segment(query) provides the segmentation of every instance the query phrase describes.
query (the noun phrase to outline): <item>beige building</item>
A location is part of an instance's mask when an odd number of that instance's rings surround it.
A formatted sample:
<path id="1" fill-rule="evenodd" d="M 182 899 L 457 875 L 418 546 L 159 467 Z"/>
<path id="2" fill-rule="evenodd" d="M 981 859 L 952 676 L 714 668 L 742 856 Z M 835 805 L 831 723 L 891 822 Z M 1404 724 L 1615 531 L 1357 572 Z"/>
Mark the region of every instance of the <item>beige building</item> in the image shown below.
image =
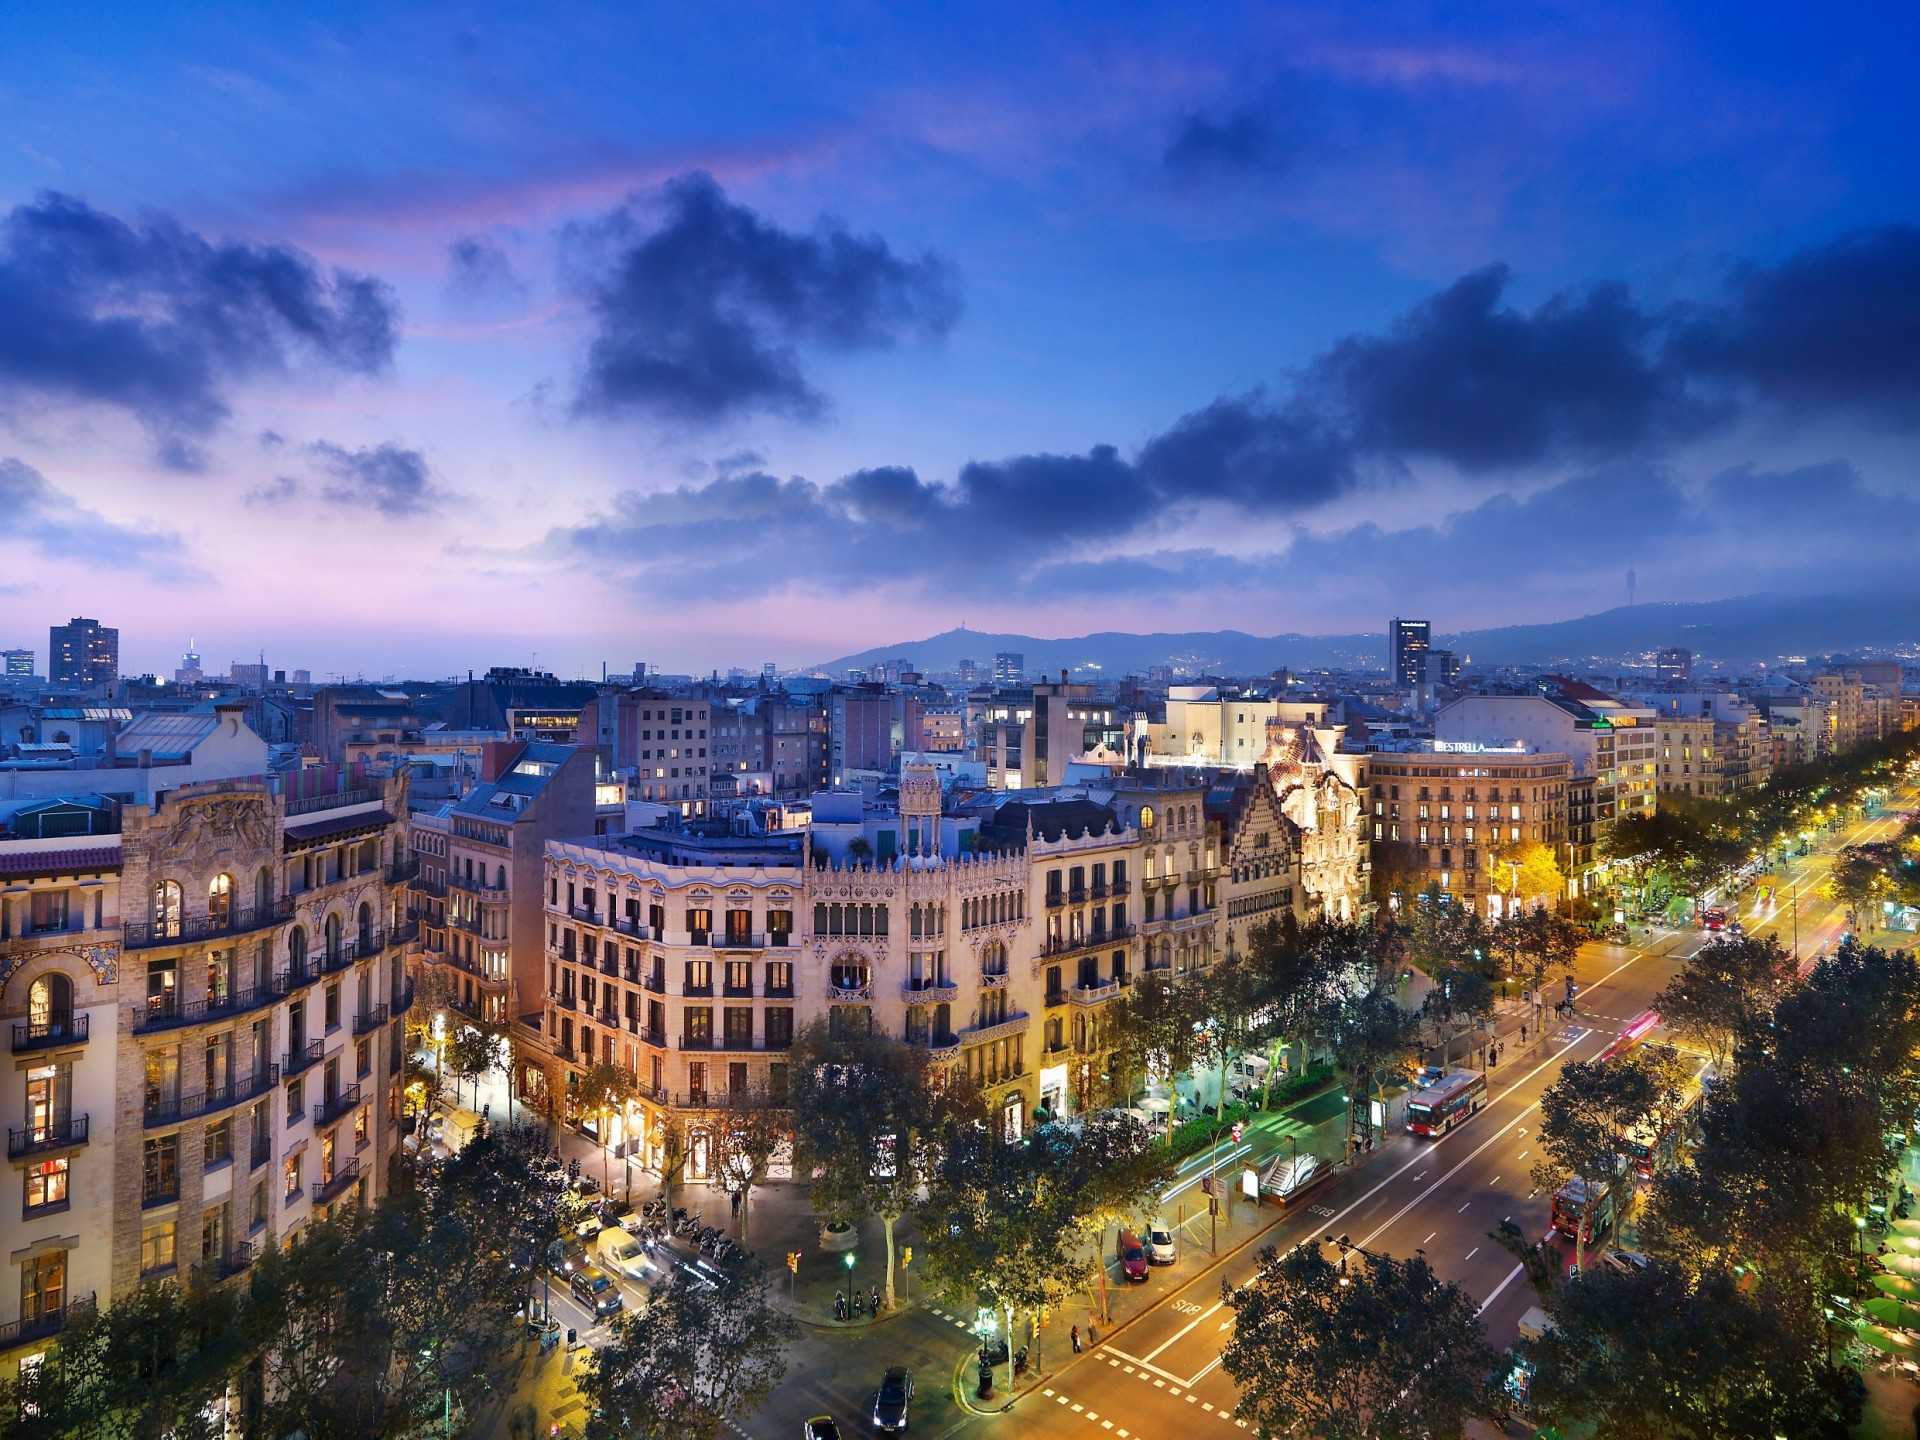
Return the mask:
<path id="1" fill-rule="evenodd" d="M 1416 873 L 1414 889 L 1436 888 L 1496 917 L 1511 903 L 1557 902 L 1560 896 L 1510 894 L 1514 873 L 1499 863 L 1501 852 L 1532 841 L 1548 846 L 1564 871 L 1568 865 L 1568 796 L 1571 768 L 1566 754 L 1482 750 L 1466 753 L 1435 748 L 1369 755 L 1367 768 L 1373 843 L 1377 852 L 1392 850 L 1410 858 Z"/>
<path id="2" fill-rule="evenodd" d="M 0 1210 L 0 1248 L 14 1274 L 0 1288 L 0 1369 L 12 1374 L 60 1331 L 74 1302 L 109 1303 L 149 1279 L 196 1274 L 219 1279 L 245 1269 L 254 1253 L 343 1199 L 368 1200 L 383 1192 L 396 1139 L 405 1013 L 413 1002 L 401 951 L 410 937 L 401 897 L 409 863 L 405 778 L 353 771 L 190 783 L 120 804 L 95 796 L 16 809 L 0 846 L 0 972 L 15 1064 L 0 1090 L 20 1204 Z"/>
<path id="3" fill-rule="evenodd" d="M 1247 770 L 1268 756 L 1274 732 L 1324 725 L 1331 702 L 1320 700 L 1289 701 L 1271 698 L 1224 696 L 1213 686 L 1173 686 L 1169 691 L 1162 723 L 1136 719 L 1131 736 L 1135 750 L 1143 753 L 1146 764 L 1174 764 Z M 1331 745 L 1339 744 L 1337 729 Z"/>

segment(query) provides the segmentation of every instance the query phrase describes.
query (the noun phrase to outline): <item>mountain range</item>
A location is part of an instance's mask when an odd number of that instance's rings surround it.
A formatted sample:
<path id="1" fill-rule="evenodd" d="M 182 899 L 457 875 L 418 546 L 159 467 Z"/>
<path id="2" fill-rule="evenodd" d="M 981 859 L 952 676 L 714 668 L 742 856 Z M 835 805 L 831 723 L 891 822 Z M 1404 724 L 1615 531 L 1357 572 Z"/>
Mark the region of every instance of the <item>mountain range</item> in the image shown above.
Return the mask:
<path id="1" fill-rule="evenodd" d="M 1649 662 L 1653 651 L 1670 646 L 1686 647 L 1700 660 L 1738 667 L 1839 652 L 1888 651 L 1920 641 L 1920 595 L 1859 595 L 1791 596 L 1764 593 L 1712 601 L 1630 605 L 1574 619 L 1438 634 L 1433 642 L 1479 665 L 1605 666 L 1626 661 Z M 963 658 L 990 667 L 996 652 L 1019 652 L 1027 675 L 1070 670 L 1077 676 L 1144 674 L 1151 665 L 1169 665 L 1180 674 L 1263 675 L 1277 669 L 1385 668 L 1387 642 L 1384 623 L 1380 631 L 1321 635 L 1290 632 L 1265 637 L 1234 630 L 1138 634 L 1111 631 L 1058 639 L 957 628 L 934 636 L 879 646 L 809 667 L 836 675 L 906 658 L 923 672 L 953 672 Z"/>

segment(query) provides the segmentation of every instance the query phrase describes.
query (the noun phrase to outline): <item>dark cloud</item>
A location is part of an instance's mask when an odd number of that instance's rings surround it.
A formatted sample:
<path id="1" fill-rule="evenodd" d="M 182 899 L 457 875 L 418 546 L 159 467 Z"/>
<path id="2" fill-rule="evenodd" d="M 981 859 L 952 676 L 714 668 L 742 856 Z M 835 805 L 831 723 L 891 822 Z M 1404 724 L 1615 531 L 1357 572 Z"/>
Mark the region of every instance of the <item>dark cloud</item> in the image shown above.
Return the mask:
<path id="1" fill-rule="evenodd" d="M 321 265 L 291 247 L 210 241 L 161 216 L 133 226 L 68 196 L 50 192 L 11 210 L 0 227 L 0 393 L 111 405 L 135 414 L 155 436 L 167 464 L 196 469 L 205 461 L 195 442 L 227 417 L 230 387 L 254 376 L 283 373 L 301 359 L 337 371 L 371 375 L 390 364 L 397 338 L 398 310 L 391 290 L 376 279 Z"/>
<path id="2" fill-rule="evenodd" d="M 730 202 L 711 176 L 697 172 L 670 181 L 656 194 L 592 223 L 572 226 L 564 236 L 572 281 L 594 315 L 595 329 L 574 404 L 577 413 L 607 415 L 643 411 L 679 420 L 706 422 L 763 410 L 811 418 L 827 403 L 804 374 L 798 347 L 853 350 L 888 346 L 901 339 L 935 339 L 949 331 L 959 313 L 957 276 L 950 262 L 931 254 L 903 257 L 879 237 L 855 235 L 834 220 L 822 219 L 809 234 L 782 230 L 744 206 Z"/>
<path id="3" fill-rule="evenodd" d="M 271 482 L 248 491 L 243 498 L 246 503 L 252 505 L 280 505 L 289 503 L 301 497 L 306 492 L 298 479 L 287 475 L 279 475 Z"/>
<path id="4" fill-rule="evenodd" d="M 498 241 L 488 235 L 470 234 L 456 239 L 448 246 L 448 269 L 446 291 L 450 298 L 463 303 L 500 302 L 525 298 L 528 288 Z"/>
<path id="5" fill-rule="evenodd" d="M 1291 165 L 1299 147 L 1296 139 L 1281 134 L 1273 118 L 1261 108 L 1244 107 L 1218 117 L 1192 112 L 1181 119 L 1162 157 L 1162 166 L 1170 175 L 1183 180 L 1212 174 L 1283 171 Z"/>
<path id="6" fill-rule="evenodd" d="M 154 580 L 173 582 L 206 578 L 192 561 L 180 536 L 176 533 L 120 523 L 79 505 L 73 498 L 54 488 L 40 471 L 15 458 L 0 458 L 0 515 L 5 517 L 5 533 L 12 544 L 29 546 L 46 558 L 141 572 Z"/>
<path id="7" fill-rule="evenodd" d="M 332 505 L 360 510 L 370 509 L 390 518 L 405 518 L 425 514 L 448 497 L 432 484 L 430 468 L 421 452 L 388 442 L 372 447 L 351 450 L 323 440 L 307 446 L 307 452 L 330 479 L 321 487 L 321 498 Z"/>
<path id="8" fill-rule="evenodd" d="M 1823 405 L 1876 409 L 1911 426 L 1920 407 L 1920 227 L 1890 225 L 1852 233 L 1772 267 L 1747 267 L 1736 275 L 1731 295 L 1724 303 L 1684 310 L 1672 348 L 1677 360 L 1698 374 L 1724 376 L 1751 386 L 1766 402 L 1799 410 Z"/>

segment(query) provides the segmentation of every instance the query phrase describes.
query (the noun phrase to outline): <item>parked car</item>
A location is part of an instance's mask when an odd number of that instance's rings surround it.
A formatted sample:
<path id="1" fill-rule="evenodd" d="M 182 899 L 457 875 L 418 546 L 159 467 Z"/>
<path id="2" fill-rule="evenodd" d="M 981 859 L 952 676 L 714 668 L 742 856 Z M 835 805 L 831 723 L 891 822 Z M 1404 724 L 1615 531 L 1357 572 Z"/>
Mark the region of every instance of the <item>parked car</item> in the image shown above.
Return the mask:
<path id="1" fill-rule="evenodd" d="M 1116 1247 L 1116 1255 L 1120 1261 L 1125 1278 L 1130 1282 L 1144 1282 L 1148 1277 L 1148 1259 L 1144 1248 L 1138 1237 L 1132 1231 L 1122 1228 Z"/>
<path id="2" fill-rule="evenodd" d="M 603 1229 L 598 1238 L 598 1252 L 603 1264 L 616 1273 L 631 1280 L 640 1281 L 648 1279 L 653 1266 L 644 1247 L 636 1237 L 623 1229 Z"/>
<path id="3" fill-rule="evenodd" d="M 1639 1252 L 1623 1249 L 1608 1251 L 1600 1257 L 1599 1263 L 1620 1274 L 1630 1274 L 1647 1267 L 1649 1263 L 1648 1257 Z"/>
<path id="4" fill-rule="evenodd" d="M 573 1295 L 598 1318 L 604 1318 L 622 1309 L 623 1301 L 617 1286 L 605 1272 L 588 1264 L 572 1274 L 568 1282 Z"/>
<path id="5" fill-rule="evenodd" d="M 1175 1238 L 1170 1228 L 1160 1221 L 1150 1223 L 1146 1244 L 1147 1255 L 1150 1264 L 1161 1265 L 1171 1265 L 1177 1260 L 1177 1251 Z"/>
<path id="6" fill-rule="evenodd" d="M 841 1440 L 841 1432 L 835 1421 L 829 1416 L 821 1415 L 806 1420 L 803 1424 L 802 1440 Z"/>
<path id="7" fill-rule="evenodd" d="M 886 1371 L 876 1396 L 872 1417 L 874 1428 L 884 1432 L 904 1432 L 908 1424 L 908 1405 L 914 1393 L 911 1371 L 905 1367 L 891 1367 Z"/>

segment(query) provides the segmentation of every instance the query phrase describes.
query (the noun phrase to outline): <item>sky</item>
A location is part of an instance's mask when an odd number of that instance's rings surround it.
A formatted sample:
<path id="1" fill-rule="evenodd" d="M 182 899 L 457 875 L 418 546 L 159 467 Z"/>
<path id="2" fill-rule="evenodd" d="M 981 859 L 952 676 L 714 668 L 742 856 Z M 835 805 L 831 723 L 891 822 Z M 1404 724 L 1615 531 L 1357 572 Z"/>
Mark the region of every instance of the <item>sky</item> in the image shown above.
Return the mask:
<path id="1" fill-rule="evenodd" d="M 1702 600 L 1749 593 L 1911 595 L 1920 522 L 1920 13 L 1913 6 L 738 4 L 15 6 L 0 62 L 0 644 L 46 649 L 46 626 L 81 613 L 120 627 L 123 670 L 171 673 L 191 634 L 210 671 L 239 659 L 368 679 L 530 663 L 567 675 L 805 664 L 958 626 L 1052 636 L 1111 630 L 1368 631 L 1414 613 L 1449 631 L 1586 614 L 1627 600 Z"/>

